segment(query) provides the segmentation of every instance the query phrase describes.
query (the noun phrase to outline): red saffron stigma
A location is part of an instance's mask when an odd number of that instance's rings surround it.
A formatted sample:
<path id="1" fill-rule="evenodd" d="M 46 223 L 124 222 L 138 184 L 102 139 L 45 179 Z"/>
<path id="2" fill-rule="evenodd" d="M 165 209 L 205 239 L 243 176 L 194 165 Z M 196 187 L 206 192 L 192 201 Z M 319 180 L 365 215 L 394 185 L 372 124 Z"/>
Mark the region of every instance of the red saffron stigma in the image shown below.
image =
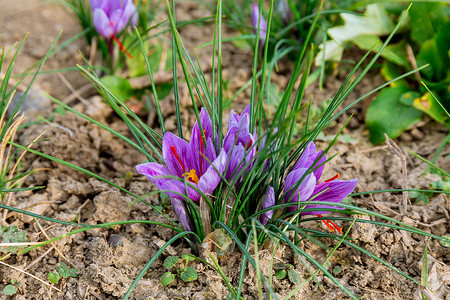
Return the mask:
<path id="1" fill-rule="evenodd" d="M 185 173 L 185 167 L 178 154 L 177 154 L 175 146 L 171 145 L 173 146 L 170 146 L 170 148 L 175 157 L 181 166 L 183 170 L 183 173 Z"/>
<path id="2" fill-rule="evenodd" d="M 333 232 L 335 228 L 339 233 L 342 233 L 342 228 L 341 228 L 331 221 L 329 220 L 322 220 L 332 233 Z M 317 216 L 322 218 L 323 216 L 319 214 Z"/>
<path id="3" fill-rule="evenodd" d="M 115 42 L 119 45 L 121 52 L 125 53 L 130 59 L 133 59 L 133 56 L 127 51 L 123 45 L 114 34 L 112 37 Z"/>
<path id="4" fill-rule="evenodd" d="M 246 149 L 247 151 L 253 144 L 253 143 L 252 139 L 251 139 Z"/>
<path id="5" fill-rule="evenodd" d="M 330 178 L 322 182 L 326 183 L 329 182 L 330 182 L 334 180 L 339 178 L 340 177 L 338 173 L 337 174 Z"/>

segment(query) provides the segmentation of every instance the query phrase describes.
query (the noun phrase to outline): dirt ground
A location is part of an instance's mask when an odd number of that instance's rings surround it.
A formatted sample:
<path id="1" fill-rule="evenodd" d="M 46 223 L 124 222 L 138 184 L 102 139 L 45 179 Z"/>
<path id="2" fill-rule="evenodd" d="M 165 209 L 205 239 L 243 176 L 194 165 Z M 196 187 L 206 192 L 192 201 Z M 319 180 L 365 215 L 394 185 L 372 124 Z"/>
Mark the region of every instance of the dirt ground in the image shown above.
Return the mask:
<path id="1" fill-rule="evenodd" d="M 79 270 L 79 277 L 60 281 L 56 286 L 59 292 L 28 275 L 0 264 L 0 289 L 15 278 L 22 285 L 14 296 L 0 295 L 0 299 L 120 299 L 143 267 L 165 242 L 176 234 L 167 228 L 140 224 L 130 224 L 107 229 L 96 229 L 73 235 L 20 256 L 13 255 L 2 261 L 48 282 L 47 276 L 61 261 Z M 427 119 L 404 133 L 395 141 L 406 156 L 405 162 L 387 145 L 372 146 L 368 141 L 368 133 L 364 125 L 364 112 L 371 98 L 341 116 L 336 125 L 326 129 L 325 138 L 316 142 L 320 150 L 326 147 L 326 136 L 335 133 L 350 115 L 355 114 L 344 132 L 352 138 L 349 142 L 338 142 L 329 154 L 340 153 L 327 167 L 324 177 L 340 172 L 344 179 L 360 178 L 355 192 L 404 188 L 426 188 L 439 177 L 429 174 L 423 176 L 426 164 L 408 154 L 407 149 L 431 159 L 447 133 L 443 127 Z M 72 221 L 76 214 L 79 222 L 91 224 L 128 220 L 151 220 L 168 223 L 143 203 L 132 204 L 133 198 L 98 180 L 46 159 L 28 154 L 22 165 L 23 170 L 45 168 L 26 179 L 25 185 L 46 185 L 44 190 L 16 193 L 6 204 L 65 221 Z M 56 114 L 50 124 L 42 123 L 28 127 L 20 136 L 20 144 L 27 144 L 42 132 L 45 139 L 34 146 L 37 150 L 80 166 L 106 178 L 138 195 L 142 195 L 154 189 L 148 180 L 135 172 L 135 166 L 145 160 L 144 156 L 108 132 L 70 113 Z M 81 31 L 74 17 L 60 6 L 41 0 L 0 0 L 0 41 L 7 49 L 29 34 L 15 63 L 14 74 L 18 75 L 43 56 L 62 28 L 59 45 Z M 342 245 L 332 258 L 329 270 L 338 270 L 334 275 L 357 296 L 366 299 L 421 299 L 419 286 L 358 251 Z M 32 92 L 33 99 L 26 112 L 27 121 L 37 120 L 38 115 L 49 117 L 55 107 L 41 95 L 43 91 L 71 105 L 78 110 L 124 134 L 128 134 L 128 129 L 94 91 L 78 71 L 39 75 Z M 202 263 L 192 263 L 199 275 L 198 280 L 190 283 L 176 280 L 166 288 L 161 285 L 160 279 L 165 270 L 162 264 L 164 257 L 192 252 L 187 243 L 180 241 L 168 248 L 152 266 L 133 292 L 132 299 L 223 299 L 229 294 L 226 286 L 217 273 Z M 422 269 L 422 259 L 427 239 L 421 236 L 373 225 L 356 223 L 349 234 L 355 243 L 390 263 L 420 282 Z M 358 206 L 379 212 L 431 233 L 442 236 L 450 233 L 450 200 L 443 194 L 437 194 L 426 204 L 411 199 L 402 215 L 402 193 L 380 193 L 352 198 Z M 445 247 L 435 240 L 430 240 L 428 246 L 429 289 L 435 293 L 427 295 L 429 299 L 450 299 L 450 247 Z M 224 78 L 229 81 L 227 95 L 231 96 L 250 78 L 252 59 L 250 51 L 236 49 L 232 44 L 224 44 Z M 45 229 L 45 235 L 32 217 L 9 212 L 3 220 L 26 231 L 30 241 L 42 241 L 68 232 L 75 229 L 41 220 L 39 224 Z M 325 276 L 317 275 L 318 283 L 313 281 L 305 285 L 293 298 L 298 299 L 345 299 L 346 295 Z M 79 39 L 49 59 L 43 70 L 52 70 L 72 67 L 83 62 L 79 50 L 88 55 L 89 48 L 83 39 Z M 191 50 L 212 38 L 213 27 L 192 25 L 180 30 L 187 49 Z M 328 80 L 323 91 L 315 85 L 309 87 L 308 92 L 319 103 L 334 95 L 346 77 L 344 70 Z M 222 269 L 233 283 L 237 284 L 242 255 L 237 251 L 221 262 Z M 384 82 L 381 77 L 370 73 L 346 101 L 350 102 Z M 195 120 L 186 87 L 180 86 L 183 125 L 188 130 Z M 276 255 L 277 260 L 294 265 L 303 278 L 309 276 L 299 259 L 287 248 L 281 248 Z M 258 299 L 257 282 L 254 270 L 249 268 L 244 279 L 243 298 Z M 192 19 L 210 14 L 196 5 L 183 3 L 177 9 L 178 19 Z M 161 102 L 168 130 L 176 130 L 173 95 Z M 313 243 L 301 242 L 302 248 L 321 262 L 328 254 Z M 296 287 L 287 280 L 274 279 L 273 288 L 282 297 Z M 205 73 L 210 75 L 210 47 L 198 51 Z M 287 83 L 290 66 L 286 65 L 284 70 L 273 76 L 273 81 L 282 88 Z M 250 93 L 248 88 L 232 104 L 239 113 L 247 103 Z M 445 158 L 450 152 L 447 146 L 436 163 L 444 170 L 450 170 L 449 160 Z M 265 250 L 260 252 L 260 265 L 268 265 L 272 252 Z M 327 230 L 323 224 L 309 222 L 311 227 Z M 156 205 L 160 203 L 160 198 L 154 196 L 146 199 Z M 149 114 L 148 123 L 153 124 L 155 115 Z M 401 172 L 405 163 L 408 175 Z M 268 269 L 263 268 L 263 272 L 267 277 Z M 19 91 L 27 86 L 21 83 Z M 166 213 L 175 216 L 168 208 Z"/>

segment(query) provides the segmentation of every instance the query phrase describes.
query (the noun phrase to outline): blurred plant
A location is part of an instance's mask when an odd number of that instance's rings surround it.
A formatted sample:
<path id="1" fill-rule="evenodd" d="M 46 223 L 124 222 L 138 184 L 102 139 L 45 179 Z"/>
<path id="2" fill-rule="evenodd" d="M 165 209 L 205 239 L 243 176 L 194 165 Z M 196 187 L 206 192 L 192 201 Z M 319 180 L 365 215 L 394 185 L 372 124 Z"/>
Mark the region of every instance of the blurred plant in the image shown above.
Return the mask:
<path id="1" fill-rule="evenodd" d="M 177 275 L 185 282 L 195 281 L 198 277 L 196 270 L 192 267 L 186 265 L 191 261 L 195 260 L 197 258 L 191 254 L 181 254 L 181 258 L 177 256 L 170 256 L 165 259 L 163 264 L 169 271 L 163 274 L 161 278 L 161 283 L 165 286 L 169 285 L 175 278 Z M 177 266 L 175 275 L 170 270 L 176 267 Z M 183 260 L 185 262 L 183 265 Z"/>
<path id="2" fill-rule="evenodd" d="M 170 93 L 173 84 L 162 77 L 153 85 L 142 76 L 147 74 L 146 60 L 150 60 L 150 68 L 152 73 L 170 71 L 172 67 L 171 52 L 169 48 L 165 46 L 163 38 L 154 37 L 157 42 L 150 42 L 150 36 L 142 40 L 142 46 L 145 50 L 145 54 L 141 53 L 133 28 L 136 27 L 140 35 L 149 34 L 150 30 L 158 27 L 164 23 L 153 24 L 156 16 L 160 11 L 159 7 L 160 1 L 138 1 L 137 5 L 131 0 L 58 0 L 73 11 L 85 32 L 87 41 L 94 49 L 100 51 L 103 65 L 96 69 L 104 71 L 102 78 L 103 83 L 123 101 L 127 101 L 132 97 L 143 102 L 150 109 L 149 90 L 154 96 L 162 99 Z M 143 104 L 138 104 L 135 110 L 140 110 Z"/>
<path id="3" fill-rule="evenodd" d="M 21 170 L 21 161 L 25 155 L 26 151 L 21 152 L 11 145 L 11 142 L 14 142 L 18 131 L 25 118 L 23 115 L 18 116 L 18 111 L 36 77 L 43 65 L 48 55 L 43 59 L 28 87 L 19 99 L 11 107 L 17 86 L 25 79 L 25 77 L 10 88 L 9 83 L 13 69 L 14 62 L 25 39 L 24 39 L 15 52 L 2 79 L 0 87 L 0 96 L 1 100 L 0 107 L 0 196 L 0 203 L 9 205 L 14 192 L 39 189 L 44 187 L 42 186 L 22 188 L 21 185 L 27 177 L 41 169 L 30 170 L 23 172 Z M 4 46 L 0 58 L 0 72 L 5 58 L 13 48 L 13 46 L 7 53 Z M 1 213 L 0 225 L 6 225 L 7 210 Z M 39 137 L 32 142 L 34 143 Z"/>
<path id="4" fill-rule="evenodd" d="M 316 55 L 318 45 L 326 40 L 326 30 L 336 22 L 335 14 L 342 12 L 339 2 L 332 1 L 310 0 L 305 1 L 299 0 L 275 0 L 271 6 L 264 5 L 264 1 L 246 0 L 242 1 L 225 1 L 223 9 L 226 19 L 227 25 L 240 31 L 242 35 L 231 40 L 238 48 L 251 48 L 256 33 L 259 37 L 258 41 L 259 53 L 263 53 L 265 47 L 269 48 L 266 54 L 269 61 L 273 61 L 274 68 L 277 61 L 286 56 L 290 60 L 295 62 L 303 49 L 303 44 L 307 42 L 315 47 L 308 47 L 306 51 L 312 51 Z M 322 86 L 325 72 L 325 65 L 316 69 L 309 78 L 308 84 L 319 78 L 319 85 Z M 320 15 L 318 21 L 314 22 L 315 15 Z"/>
<path id="5" fill-rule="evenodd" d="M 4 294 L 8 296 L 8 295 L 12 295 L 16 293 L 18 289 L 18 288 L 22 286 L 21 282 L 16 280 L 17 279 L 11 279 L 10 284 L 6 285 L 2 290 Z"/>
<path id="6" fill-rule="evenodd" d="M 384 132 L 390 137 L 395 138 L 421 119 L 422 113 L 426 114 L 437 122 L 443 124 L 449 121 L 446 111 L 450 110 L 450 69 L 444 66 L 450 65 L 450 58 L 448 54 L 450 50 L 450 11 L 444 2 L 414 2 L 409 12 L 408 21 L 397 36 L 397 42 L 387 46 L 381 55 L 385 60 L 382 66 L 381 73 L 388 82 L 406 71 L 422 66 L 420 73 L 416 72 L 414 77 L 406 78 L 391 85 L 380 93 L 368 108 L 366 116 L 366 124 L 370 132 L 370 141 L 375 144 L 381 143 L 385 140 Z M 379 51 L 382 42 L 380 38 L 389 35 L 394 27 L 394 21 L 401 17 L 407 5 L 396 3 L 378 3 L 368 5 L 364 14 L 360 16 L 342 13 L 341 17 L 346 24 L 328 29 L 328 34 L 332 39 L 321 45 L 322 52 L 317 55 L 316 65 L 322 64 L 321 55 L 328 61 L 340 61 L 346 44 L 353 44 L 364 50 Z"/>

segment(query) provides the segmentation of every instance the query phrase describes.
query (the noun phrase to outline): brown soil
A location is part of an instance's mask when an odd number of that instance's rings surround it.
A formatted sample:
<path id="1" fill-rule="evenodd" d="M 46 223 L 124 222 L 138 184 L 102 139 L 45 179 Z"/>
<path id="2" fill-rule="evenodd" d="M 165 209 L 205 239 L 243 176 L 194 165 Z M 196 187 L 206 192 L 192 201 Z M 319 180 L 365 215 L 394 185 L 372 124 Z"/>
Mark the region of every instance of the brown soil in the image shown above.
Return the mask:
<path id="1" fill-rule="evenodd" d="M 102 229 L 97 229 L 73 235 L 20 256 L 13 255 L 2 261 L 48 282 L 47 276 L 61 261 L 79 270 L 79 277 L 61 281 L 56 287 L 63 292 L 58 292 L 30 276 L 0 264 L 0 289 L 14 278 L 22 284 L 14 296 L 0 295 L 0 299 L 121 299 L 138 273 L 161 246 L 176 234 L 165 227 L 135 224 Z M 400 188 L 428 188 L 429 183 L 439 179 L 434 175 L 421 176 L 427 166 L 405 150 L 410 150 L 431 159 L 447 133 L 445 129 L 426 119 L 395 141 L 406 156 L 407 175 L 402 174 L 402 160 L 389 145 L 373 146 L 367 140 L 368 133 L 363 124 L 363 113 L 369 99 L 342 116 L 336 124 L 326 130 L 326 135 L 334 134 L 351 113 L 355 114 L 344 133 L 355 139 L 354 143 L 338 142 L 330 152 L 339 154 L 327 167 L 325 177 L 339 172 L 346 179 L 359 177 L 356 192 Z M 26 185 L 46 185 L 42 191 L 15 193 L 8 205 L 66 221 L 72 221 L 76 215 L 79 222 L 94 224 L 126 220 L 149 220 L 168 223 L 164 218 L 142 203 L 134 203 L 133 198 L 98 180 L 57 163 L 29 154 L 24 159 L 23 170 L 47 168 L 27 178 Z M 145 160 L 144 156 L 113 135 L 70 113 L 64 115 L 56 114 L 52 123 L 33 125 L 21 134 L 20 143 L 27 144 L 42 132 L 45 139 L 34 146 L 37 150 L 85 168 L 141 196 L 155 188 L 135 171 L 135 165 Z M 0 1 L 1 41 L 7 48 L 30 32 L 15 63 L 15 74 L 22 72 L 43 56 L 60 29 L 64 29 L 58 45 L 80 31 L 75 19 L 62 8 L 40 0 Z M 368 299 L 420 299 L 420 287 L 360 252 L 342 245 L 333 256 L 329 270 L 337 270 L 335 276 L 356 295 Z M 165 270 L 162 264 L 164 257 L 192 252 L 188 245 L 180 240 L 168 248 L 152 266 L 133 292 L 132 299 L 223 299 L 229 294 L 226 286 L 217 273 L 202 263 L 192 263 L 199 275 L 199 280 L 189 283 L 178 280 L 164 288 L 159 281 Z M 420 282 L 423 254 L 428 240 L 421 236 L 373 225 L 356 223 L 350 233 L 355 243 L 395 266 Z M 444 194 L 436 195 L 427 205 L 409 200 L 404 215 L 401 193 L 381 193 L 352 199 L 359 206 L 374 210 L 436 235 L 448 235 L 450 231 L 449 213 L 450 201 Z M 34 91 L 41 90 L 72 104 L 74 108 L 125 134 L 129 131 L 101 99 L 86 88 L 88 82 L 77 72 L 59 74 L 41 75 L 33 86 Z M 450 269 L 450 249 L 431 239 L 428 245 L 429 289 L 435 292 L 426 296 L 430 299 L 449 299 Z M 250 52 L 225 43 L 223 56 L 225 80 L 230 80 L 226 93 L 229 97 L 250 78 L 252 61 Z M 42 241 L 68 232 L 75 229 L 40 220 L 39 224 L 45 229 L 46 238 L 33 217 L 8 212 L 6 222 L 25 230 L 30 241 Z M 319 274 L 316 282 L 307 283 L 293 299 L 344 299 L 346 295 L 326 277 Z M 59 52 L 46 63 L 46 70 L 70 67 L 82 62 L 78 50 L 89 53 L 85 40 L 79 40 Z M 211 39 L 213 32 L 212 26 L 189 26 L 180 31 L 188 50 L 192 49 Z M 323 92 L 316 86 L 308 87 L 308 93 L 319 103 L 335 94 L 344 78 L 343 72 L 328 80 Z M 242 256 L 237 250 L 219 263 L 232 283 L 237 284 Z M 276 260 L 292 264 L 303 278 L 309 276 L 300 259 L 284 246 L 276 253 Z M 349 97 L 348 104 L 383 82 L 380 76 L 369 74 Z M 249 267 L 244 278 L 243 298 L 258 299 L 257 280 L 253 269 Z M 192 107 L 186 88 L 180 86 L 183 123 L 187 132 L 193 123 Z M 179 4 L 178 19 L 192 19 L 209 14 L 192 4 Z M 172 96 L 162 102 L 168 130 L 177 129 Z M 296 287 L 287 280 L 274 279 L 273 288 L 282 297 Z M 328 254 L 312 243 L 302 242 L 300 246 L 321 262 Z M 210 67 L 210 48 L 206 47 L 197 51 L 208 76 Z M 232 103 L 237 112 L 246 106 L 250 93 L 248 88 Z M 28 120 L 34 120 L 39 113 L 47 117 L 53 109 L 48 102 L 46 109 L 27 111 Z M 287 85 L 289 65 L 284 72 L 273 76 L 273 81 L 280 87 Z M 449 160 L 445 158 L 450 152 L 446 147 L 436 163 L 445 170 L 450 170 Z M 260 266 L 268 266 L 272 252 L 265 250 L 259 252 Z M 308 226 L 328 230 L 323 224 L 310 222 Z M 155 205 L 160 201 L 156 195 L 146 199 Z M 73 90 L 81 89 L 83 98 L 74 96 Z M 317 145 L 322 150 L 327 142 L 318 140 Z M 263 273 L 268 276 L 268 268 L 262 267 Z"/>

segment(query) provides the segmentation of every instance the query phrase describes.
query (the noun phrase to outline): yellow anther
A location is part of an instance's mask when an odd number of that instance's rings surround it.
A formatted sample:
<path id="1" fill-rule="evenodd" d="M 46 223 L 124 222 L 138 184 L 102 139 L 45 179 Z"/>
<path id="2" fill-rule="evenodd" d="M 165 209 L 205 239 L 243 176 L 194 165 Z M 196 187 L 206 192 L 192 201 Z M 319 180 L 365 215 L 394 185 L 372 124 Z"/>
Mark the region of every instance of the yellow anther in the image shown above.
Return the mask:
<path id="1" fill-rule="evenodd" d="M 196 184 L 198 184 L 199 180 L 199 179 L 196 173 L 195 169 L 192 169 L 188 172 L 186 172 L 182 174 L 182 176 L 186 176 L 186 178 L 187 180 L 192 182 Z"/>

